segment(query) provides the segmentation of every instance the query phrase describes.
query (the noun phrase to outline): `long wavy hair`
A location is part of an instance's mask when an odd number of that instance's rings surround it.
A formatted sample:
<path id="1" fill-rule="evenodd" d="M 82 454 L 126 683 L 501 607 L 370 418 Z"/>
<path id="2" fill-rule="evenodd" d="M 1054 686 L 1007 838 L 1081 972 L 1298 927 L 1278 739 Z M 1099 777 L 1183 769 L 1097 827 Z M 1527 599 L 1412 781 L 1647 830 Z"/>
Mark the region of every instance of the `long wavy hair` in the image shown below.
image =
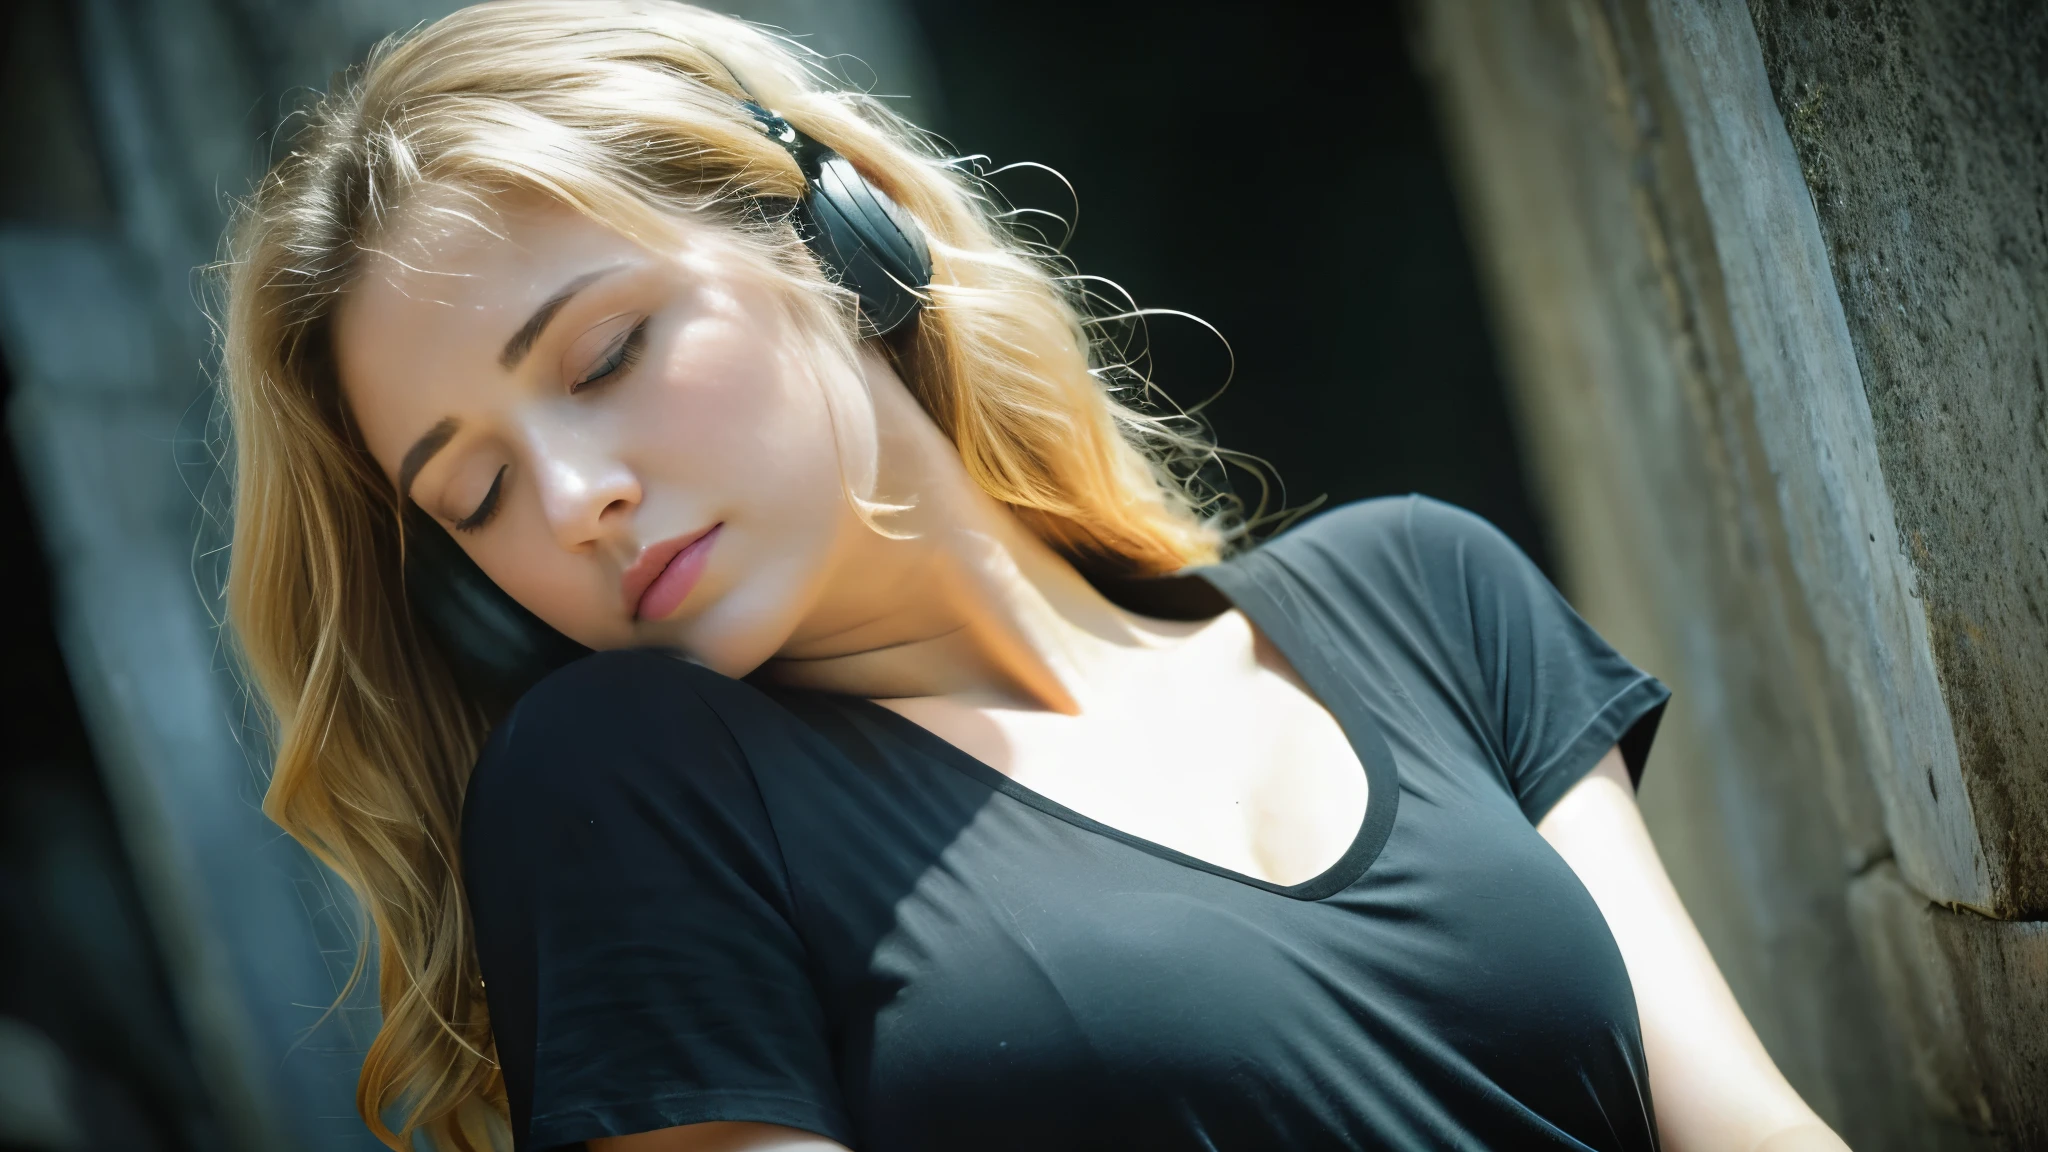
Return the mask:
<path id="1" fill-rule="evenodd" d="M 875 100 L 836 81 L 814 55 L 752 24 L 663 0 L 499 0 L 389 40 L 312 109 L 305 125 L 237 214 L 221 266 L 224 391 L 233 445 L 233 541 L 226 600 L 239 655 L 271 718 L 276 757 L 264 810 L 353 887 L 370 922 L 355 972 L 375 941 L 382 1023 L 362 1067 L 356 1103 L 368 1126 L 392 1149 L 411 1148 L 417 1132 L 445 1150 L 504 1146 L 505 1103 L 459 871 L 458 821 L 468 776 L 489 723 L 406 610 L 396 493 L 361 445 L 339 390 L 330 323 L 364 258 L 429 203 L 487 205 L 508 194 L 538 194 L 638 239 L 683 214 L 727 224 L 817 307 L 848 357 L 859 337 L 846 294 L 825 281 L 788 224 L 758 205 L 803 194 L 804 179 L 787 153 L 760 132 L 738 101 L 756 99 L 847 159 L 921 223 L 936 271 L 915 330 L 889 348 L 904 382 L 957 448 L 971 477 L 1083 570 L 1149 575 L 1216 560 L 1243 530 L 1241 508 L 1190 479 L 1217 454 L 1197 424 L 1140 397 L 1145 381 L 1121 367 L 1077 275 L 1006 220 L 987 185 Z"/>

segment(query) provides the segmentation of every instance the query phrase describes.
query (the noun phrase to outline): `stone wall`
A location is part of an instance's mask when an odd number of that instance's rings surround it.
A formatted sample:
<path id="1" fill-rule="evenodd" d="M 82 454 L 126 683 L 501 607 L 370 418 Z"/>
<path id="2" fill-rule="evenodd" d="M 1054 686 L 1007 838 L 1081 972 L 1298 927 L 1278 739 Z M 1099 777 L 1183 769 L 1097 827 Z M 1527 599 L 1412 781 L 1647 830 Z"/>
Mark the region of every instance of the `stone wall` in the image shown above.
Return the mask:
<path id="1" fill-rule="evenodd" d="M 2047 437 L 2042 421 L 2043 141 L 2041 17 L 2020 6 L 1926 4 L 1907 12 L 1726 0 L 1438 0 L 1417 6 L 1420 52 L 1436 80 L 1569 592 L 1585 614 L 1678 692 L 1641 798 L 1663 856 L 1759 1032 L 1796 1087 L 1859 1149 L 2028 1144 L 2048 1138 L 2048 935 L 2023 918 L 2039 915 L 2048 690 Z"/>
<path id="2" fill-rule="evenodd" d="M 1965 790 L 1987 861 L 1990 889 L 1980 910 L 2001 918 L 2048 919 L 2048 367 L 2048 8 L 2029 0 L 1798 4 L 1759 0 L 1751 5 L 1771 83 L 1813 199 L 1872 411 L 1876 446 L 1897 511 L 1895 547 L 1910 559 L 1956 736 Z"/>

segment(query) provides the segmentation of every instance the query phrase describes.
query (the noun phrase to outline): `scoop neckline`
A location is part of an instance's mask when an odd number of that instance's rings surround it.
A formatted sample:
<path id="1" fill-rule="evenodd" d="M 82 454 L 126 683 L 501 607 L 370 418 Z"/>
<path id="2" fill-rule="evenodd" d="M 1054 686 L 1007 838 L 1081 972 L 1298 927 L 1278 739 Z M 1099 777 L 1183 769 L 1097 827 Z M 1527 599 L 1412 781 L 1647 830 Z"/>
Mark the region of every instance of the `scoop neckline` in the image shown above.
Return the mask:
<path id="1" fill-rule="evenodd" d="M 1325 870 L 1297 884 L 1280 885 L 1215 863 L 1103 823 L 1026 786 L 907 717 L 865 697 L 845 696 L 953 769 L 1002 794 L 1064 822 L 1173 863 L 1300 901 L 1319 901 L 1350 888 L 1364 877 L 1390 837 L 1399 805 L 1399 770 L 1359 690 L 1308 624 L 1297 598 L 1286 582 L 1292 575 L 1258 551 L 1170 574 L 1118 582 L 1118 591 L 1127 593 L 1178 581 L 1198 581 L 1209 586 L 1230 607 L 1235 607 L 1266 635 L 1304 680 L 1312 695 L 1337 721 L 1367 776 L 1367 807 L 1348 849 Z"/>

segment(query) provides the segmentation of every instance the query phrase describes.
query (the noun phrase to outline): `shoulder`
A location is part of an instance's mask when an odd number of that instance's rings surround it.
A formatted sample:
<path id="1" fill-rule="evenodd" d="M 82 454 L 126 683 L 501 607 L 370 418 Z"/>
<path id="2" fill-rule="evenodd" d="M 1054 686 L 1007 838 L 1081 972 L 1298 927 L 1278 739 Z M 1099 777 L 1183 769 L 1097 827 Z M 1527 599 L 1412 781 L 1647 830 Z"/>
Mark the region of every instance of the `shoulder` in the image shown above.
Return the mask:
<path id="1" fill-rule="evenodd" d="M 547 728 L 573 718 L 589 717 L 593 709 L 601 710 L 606 719 L 654 719 L 674 714 L 668 706 L 680 699 L 705 701 L 720 694 L 720 686 L 739 682 L 676 655 L 648 647 L 594 652 L 553 671 L 523 694 L 500 728 L 511 733 Z"/>
<path id="2" fill-rule="evenodd" d="M 1383 586 L 1387 580 L 1460 583 L 1475 571 L 1518 567 L 1529 563 L 1518 547 L 1489 521 L 1459 507 L 1417 494 L 1353 501 L 1309 517 L 1266 543 L 1261 549 L 1308 576 L 1370 579 Z"/>
<path id="3" fill-rule="evenodd" d="M 582 760 L 604 759 L 606 754 L 671 743 L 676 737 L 690 737 L 691 746 L 721 742 L 723 699 L 742 684 L 709 669 L 653 649 L 594 652 L 553 672 L 525 693 L 492 734 L 478 766 L 517 765 L 539 753 L 573 752 Z"/>
<path id="4" fill-rule="evenodd" d="M 1350 502 L 1305 520 L 1263 544 L 1250 558 L 1253 570 L 1271 565 L 1278 586 L 1292 588 L 1320 624 L 1375 639 L 1376 645 L 1408 646 L 1427 654 L 1466 653 L 1489 638 L 1512 632 L 1516 621 L 1548 610 L 1556 595 L 1541 572 L 1507 536 L 1481 516 L 1420 494 Z"/>
<path id="5" fill-rule="evenodd" d="M 675 810 L 678 791 L 752 791 L 750 772 L 727 719 L 734 696 L 747 690 L 743 683 L 654 649 L 595 652 L 553 672 L 527 692 L 491 734 L 471 774 L 463 812 L 465 838 L 501 831 L 517 837 L 536 833 L 563 815 L 637 798 L 663 797 L 662 810 Z"/>

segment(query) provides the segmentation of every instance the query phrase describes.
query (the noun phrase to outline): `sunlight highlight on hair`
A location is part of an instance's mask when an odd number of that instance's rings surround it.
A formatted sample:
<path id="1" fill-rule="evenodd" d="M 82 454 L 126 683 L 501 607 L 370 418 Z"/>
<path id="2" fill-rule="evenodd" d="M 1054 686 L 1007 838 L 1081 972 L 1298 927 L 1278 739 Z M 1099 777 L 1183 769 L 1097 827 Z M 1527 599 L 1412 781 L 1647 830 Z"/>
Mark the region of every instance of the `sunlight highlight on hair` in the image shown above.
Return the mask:
<path id="1" fill-rule="evenodd" d="M 264 810 L 353 888 L 369 923 L 340 1003 L 366 974 L 373 940 L 382 1023 L 362 1065 L 357 1109 L 389 1147 L 501 1148 L 509 1122 L 458 869 L 460 805 L 486 726 L 410 613 L 404 587 L 398 494 L 366 454 L 341 396 L 330 338 L 334 313 L 372 257 L 407 267 L 420 228 L 494 228 L 495 207 L 510 195 L 540 195 L 658 251 L 682 217 L 715 224 L 776 287 L 792 319 L 793 343 L 832 401 L 859 375 L 854 298 L 825 277 L 784 214 L 764 208 L 803 195 L 803 174 L 738 104 L 749 95 L 843 156 L 921 224 L 935 268 L 917 324 L 881 344 L 907 387 L 956 448 L 971 479 L 1086 572 L 1148 575 L 1216 561 L 1266 518 L 1264 462 L 1214 447 L 1201 416 L 1215 396 L 1182 410 L 1151 381 L 1147 323 L 1181 311 L 1141 308 L 1113 283 L 1078 274 L 1064 254 L 1080 221 L 1078 196 L 1068 217 L 1010 204 L 990 179 L 1023 168 L 1060 173 L 1030 162 L 982 171 L 986 157 L 945 156 L 942 139 L 907 123 L 790 35 L 665 0 L 504 0 L 463 10 L 379 44 L 364 65 L 311 108 L 283 118 L 297 133 L 236 216 L 214 301 L 224 364 L 222 442 L 232 448 L 232 533 L 224 602 L 241 661 L 267 712 L 276 754 Z M 1258 474 L 1261 494 L 1252 513 L 1208 472 L 1225 464 Z M 873 501 L 846 480 L 853 507 L 879 533 L 904 506 Z M 1037 230 L 1042 217 L 1065 226 L 1057 245 Z M 841 455 L 842 480 L 869 466 Z"/>

